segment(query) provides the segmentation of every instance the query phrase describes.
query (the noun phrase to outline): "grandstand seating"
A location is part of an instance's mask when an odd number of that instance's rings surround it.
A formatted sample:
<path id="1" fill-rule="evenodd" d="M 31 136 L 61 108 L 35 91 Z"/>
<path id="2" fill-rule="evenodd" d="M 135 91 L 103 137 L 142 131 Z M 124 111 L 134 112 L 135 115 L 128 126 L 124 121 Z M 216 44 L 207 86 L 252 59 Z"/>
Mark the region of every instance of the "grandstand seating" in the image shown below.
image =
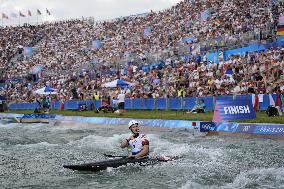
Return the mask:
<path id="1" fill-rule="evenodd" d="M 110 21 L 99 22 L 94 25 L 85 20 L 73 20 L 49 23 L 33 26 L 28 25 L 15 27 L 0 28 L 1 58 L 0 67 L 5 67 L 5 72 L 2 77 L 6 82 L 0 94 L 7 96 L 10 103 L 33 102 L 40 96 L 32 92 L 46 85 L 57 89 L 59 94 L 54 96 L 54 108 L 60 108 L 59 100 L 65 101 L 65 109 L 73 109 L 78 105 L 75 99 L 86 100 L 88 109 L 90 109 L 94 91 L 98 92 L 100 96 L 110 96 L 116 98 L 119 90 L 101 88 L 102 83 L 119 78 L 137 84 L 125 94 L 130 100 L 126 100 L 125 105 L 127 109 L 188 109 L 193 106 L 191 97 L 200 97 L 238 94 L 261 93 L 266 94 L 278 92 L 284 93 L 283 71 L 284 61 L 284 41 L 277 37 L 274 30 L 279 15 L 284 9 L 281 3 L 272 5 L 269 0 L 226 1 L 220 0 L 197 0 L 193 1 L 185 0 L 170 8 L 162 11 L 117 19 Z M 31 69 L 36 65 L 43 65 L 43 70 L 38 74 L 34 74 Z M 33 46 L 33 54 L 29 56 L 22 52 L 23 48 Z M 178 88 L 184 88 L 186 98 L 179 100 L 178 96 Z M 205 102 L 208 109 L 213 109 L 212 97 L 206 97 Z M 95 40 L 101 41 L 102 45 L 98 47 L 91 46 Z M 17 106 L 11 105 L 12 109 L 24 108 L 25 104 Z M 153 28 L 147 34 L 143 31 L 148 27 Z M 36 80 L 31 80 L 30 74 L 36 75 Z M 261 108 L 265 108 L 266 104 L 261 104 Z M 183 40 L 193 38 L 194 40 Z M 204 17 L 204 13 L 209 13 Z"/>

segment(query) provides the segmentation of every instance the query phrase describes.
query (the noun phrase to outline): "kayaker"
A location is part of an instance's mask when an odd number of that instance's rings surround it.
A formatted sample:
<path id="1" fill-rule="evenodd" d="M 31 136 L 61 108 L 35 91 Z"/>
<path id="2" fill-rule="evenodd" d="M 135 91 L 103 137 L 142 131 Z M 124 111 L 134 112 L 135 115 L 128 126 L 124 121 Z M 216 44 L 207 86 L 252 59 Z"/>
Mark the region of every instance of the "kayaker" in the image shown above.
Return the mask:
<path id="1" fill-rule="evenodd" d="M 121 146 L 121 148 L 131 147 L 131 153 L 130 151 L 129 157 L 134 158 L 147 158 L 149 154 L 149 141 L 148 137 L 144 134 L 139 133 L 139 123 L 135 120 L 131 120 L 128 124 L 130 131 L 131 129 L 132 135 L 122 141 Z"/>

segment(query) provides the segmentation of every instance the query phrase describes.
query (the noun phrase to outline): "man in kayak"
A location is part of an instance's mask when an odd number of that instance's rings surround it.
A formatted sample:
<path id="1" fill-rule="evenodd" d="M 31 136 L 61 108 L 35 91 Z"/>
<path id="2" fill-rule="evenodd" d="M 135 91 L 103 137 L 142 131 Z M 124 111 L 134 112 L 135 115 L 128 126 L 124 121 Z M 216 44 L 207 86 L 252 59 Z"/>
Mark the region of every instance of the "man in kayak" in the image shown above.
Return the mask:
<path id="1" fill-rule="evenodd" d="M 139 133 L 139 123 L 135 120 L 131 120 L 128 124 L 130 131 L 131 129 L 132 134 L 131 136 L 123 140 L 121 144 L 121 148 L 129 147 L 131 148 L 131 152 L 129 155 L 129 157 L 134 158 L 147 158 L 149 154 L 149 140 L 147 136 Z"/>

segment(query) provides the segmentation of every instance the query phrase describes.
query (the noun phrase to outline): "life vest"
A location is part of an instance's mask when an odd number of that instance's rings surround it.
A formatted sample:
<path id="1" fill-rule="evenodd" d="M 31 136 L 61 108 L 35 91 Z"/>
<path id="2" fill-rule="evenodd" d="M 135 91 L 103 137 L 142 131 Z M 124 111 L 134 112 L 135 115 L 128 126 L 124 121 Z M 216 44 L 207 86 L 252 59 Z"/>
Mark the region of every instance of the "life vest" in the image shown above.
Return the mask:
<path id="1" fill-rule="evenodd" d="M 129 141 L 129 145 L 131 148 L 131 154 L 134 155 L 135 155 L 142 151 L 144 145 L 149 145 L 149 140 L 147 136 L 143 134 L 139 134 L 137 137 Z"/>

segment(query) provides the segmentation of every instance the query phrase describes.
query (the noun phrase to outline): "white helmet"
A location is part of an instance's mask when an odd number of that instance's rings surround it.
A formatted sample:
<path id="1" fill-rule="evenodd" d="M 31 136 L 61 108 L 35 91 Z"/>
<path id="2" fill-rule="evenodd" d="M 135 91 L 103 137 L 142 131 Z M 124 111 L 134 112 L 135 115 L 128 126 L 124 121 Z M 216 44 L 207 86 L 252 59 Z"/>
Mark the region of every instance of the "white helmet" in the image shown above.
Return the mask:
<path id="1" fill-rule="evenodd" d="M 137 124 L 139 124 L 138 121 L 134 120 L 131 120 L 128 124 L 129 128 L 129 130 L 131 126 Z"/>

